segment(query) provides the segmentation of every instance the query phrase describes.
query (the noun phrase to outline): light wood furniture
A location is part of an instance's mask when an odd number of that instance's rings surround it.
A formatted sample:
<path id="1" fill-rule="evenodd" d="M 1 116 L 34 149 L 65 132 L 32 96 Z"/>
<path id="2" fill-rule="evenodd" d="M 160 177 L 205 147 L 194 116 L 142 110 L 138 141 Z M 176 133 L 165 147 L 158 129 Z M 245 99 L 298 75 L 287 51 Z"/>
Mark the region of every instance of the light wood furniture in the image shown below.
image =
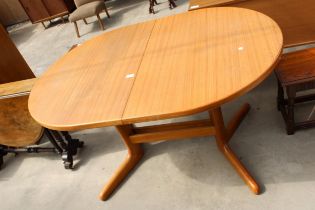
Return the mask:
<path id="1" fill-rule="evenodd" d="M 249 0 L 190 0 L 189 3 L 189 10 L 195 10 L 201 8 L 209 7 L 226 6 L 240 2 L 247 1 Z"/>
<path id="2" fill-rule="evenodd" d="M 275 20 L 279 25 L 283 33 L 284 37 L 284 47 L 290 47 L 294 46 L 307 44 L 311 43 L 315 43 L 315 27 L 314 23 L 315 17 L 315 7 L 314 0 L 249 0 L 242 2 L 237 2 L 227 5 L 227 6 L 243 8 L 251 9 L 265 14 Z M 213 0 L 189 0 L 189 10 L 193 10 L 215 6 L 220 6 L 214 4 Z"/>
<path id="3" fill-rule="evenodd" d="M 213 8 L 190 12 L 125 27 L 104 34 L 90 40 L 68 53 L 50 67 L 36 83 L 30 94 L 29 107 L 31 114 L 37 122 L 46 127 L 58 130 L 77 130 L 108 126 L 116 126 L 128 150 L 127 157 L 101 192 L 100 197 L 104 201 L 142 157 L 141 143 L 190 137 L 214 135 L 219 148 L 255 194 L 259 193 L 260 189 L 258 185 L 230 148 L 228 142 L 251 106 L 245 104 L 226 126 L 224 123 L 220 106 L 225 103 L 237 98 L 256 86 L 270 74 L 277 62 L 282 50 L 282 34 L 277 24 L 265 15 L 250 10 L 233 8 Z M 134 123 L 159 120 L 195 114 L 204 111 L 209 111 L 209 119 L 171 124 L 137 127 Z M 54 95 L 48 99 L 45 95 Z"/>
<path id="4" fill-rule="evenodd" d="M 44 21 L 49 21 L 55 18 L 60 17 L 61 17 L 63 21 L 64 21 L 63 17 L 70 14 L 73 10 L 74 12 L 75 6 L 73 0 L 19 0 L 25 11 L 29 17 L 29 18 L 33 24 L 41 22 L 44 27 L 46 28 Z"/>
<path id="5" fill-rule="evenodd" d="M 0 84 L 11 82 L 15 81 L 28 79 L 30 78 L 34 78 L 35 76 L 16 47 L 12 41 L 11 40 L 8 34 L 1 24 L 0 25 L 0 47 L 1 45 L 0 54 L 0 76 L 1 74 L 0 80 Z"/>
<path id="6" fill-rule="evenodd" d="M 296 122 L 294 114 L 295 104 L 300 103 L 311 101 L 315 101 L 315 94 L 310 94 L 297 97 L 296 94 L 298 92 L 308 90 L 315 89 L 315 48 L 314 48 L 304 50 L 290 53 L 283 55 L 280 63 L 275 72 L 278 79 L 278 96 L 277 100 L 278 106 L 278 110 L 280 110 L 282 114 L 286 124 L 287 134 L 292 135 L 298 129 L 314 127 L 315 125 L 315 120 L 308 120 L 301 122 Z M 286 91 L 288 99 L 284 99 L 284 88 Z"/>
<path id="7" fill-rule="evenodd" d="M 14 96 L 18 96 L 29 95 L 30 91 L 32 88 L 37 78 L 34 78 L 30 79 L 24 80 L 8 83 L 0 85 L 0 99 L 9 98 L 10 98 Z"/>

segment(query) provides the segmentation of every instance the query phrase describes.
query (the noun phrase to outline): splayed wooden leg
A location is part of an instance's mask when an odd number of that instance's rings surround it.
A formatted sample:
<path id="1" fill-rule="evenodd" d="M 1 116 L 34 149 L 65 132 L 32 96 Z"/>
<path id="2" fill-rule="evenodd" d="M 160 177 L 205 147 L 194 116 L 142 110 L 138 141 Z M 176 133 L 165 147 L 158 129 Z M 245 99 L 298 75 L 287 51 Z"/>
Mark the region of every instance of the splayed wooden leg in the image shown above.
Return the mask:
<path id="1" fill-rule="evenodd" d="M 219 107 L 209 111 L 212 120 L 215 128 L 215 134 L 217 146 L 227 159 L 237 171 L 241 177 L 249 187 L 254 194 L 260 194 L 260 188 L 257 183 L 244 166 L 237 157 L 232 150 L 228 145 L 228 141 L 229 139 L 237 128 L 239 124 L 242 120 L 249 110 L 249 105 L 247 104 L 242 107 L 241 109 L 235 116 L 229 124 L 228 128 L 225 127 L 221 110 L 221 108 Z"/>
<path id="2" fill-rule="evenodd" d="M 128 150 L 128 153 L 125 159 L 121 164 L 115 173 L 104 187 L 99 196 L 101 200 L 107 200 L 111 194 L 124 179 L 128 174 L 136 165 L 139 162 L 143 155 L 143 151 L 140 144 L 135 144 L 131 142 L 129 137 L 133 132 L 132 126 L 130 125 L 125 125 L 121 126 L 116 126 L 117 129 L 123 139 L 124 142 Z"/>

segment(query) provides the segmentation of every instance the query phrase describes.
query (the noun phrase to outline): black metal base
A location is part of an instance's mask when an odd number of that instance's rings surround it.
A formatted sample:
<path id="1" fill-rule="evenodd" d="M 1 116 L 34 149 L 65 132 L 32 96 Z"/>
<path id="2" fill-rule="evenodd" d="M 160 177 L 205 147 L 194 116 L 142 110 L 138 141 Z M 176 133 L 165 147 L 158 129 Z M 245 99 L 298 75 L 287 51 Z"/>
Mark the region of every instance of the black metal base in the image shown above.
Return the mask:
<path id="1" fill-rule="evenodd" d="M 60 132 L 47 129 L 44 129 L 44 133 L 48 138 L 53 147 L 47 147 L 29 146 L 22 148 L 9 147 L 4 145 L 0 145 L 0 170 L 3 163 L 3 157 L 9 153 L 15 153 L 15 154 L 24 152 L 28 153 L 51 152 L 55 152 L 61 155 L 64 165 L 65 169 L 73 169 L 73 158 L 77 153 L 78 148 L 82 148 L 84 144 L 84 142 L 77 139 L 73 139 L 69 133 L 67 132 Z"/>
<path id="2" fill-rule="evenodd" d="M 72 139 L 68 132 L 61 132 L 62 134 L 65 138 L 67 142 L 66 148 L 63 152 L 62 155 L 62 159 L 64 162 L 64 167 L 67 169 L 72 169 L 73 167 L 73 155 L 74 157 L 77 153 L 78 148 L 82 148 L 84 146 L 84 142 L 77 139 Z"/>

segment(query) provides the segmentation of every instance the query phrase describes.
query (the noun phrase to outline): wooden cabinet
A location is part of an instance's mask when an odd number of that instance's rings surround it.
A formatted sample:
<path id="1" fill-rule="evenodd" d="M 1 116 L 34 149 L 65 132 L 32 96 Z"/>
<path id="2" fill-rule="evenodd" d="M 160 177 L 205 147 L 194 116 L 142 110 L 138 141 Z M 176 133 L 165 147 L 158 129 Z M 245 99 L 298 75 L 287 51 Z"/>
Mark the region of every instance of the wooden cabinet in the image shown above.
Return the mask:
<path id="1" fill-rule="evenodd" d="M 2 26 L 0 23 L 0 47 L 1 45 L 0 52 L 0 84 L 17 81 L 31 78 L 35 77 L 35 76 L 16 47 L 15 45 L 10 38 L 8 34 Z"/>
<path id="2" fill-rule="evenodd" d="M 45 21 L 50 20 L 57 17 L 62 17 L 69 14 L 70 13 L 75 9 L 75 5 L 73 0 L 19 0 L 24 9 L 28 15 L 32 23 L 36 23 Z"/>
<path id="3" fill-rule="evenodd" d="M 1 21 L 2 25 L 7 26 L 15 24 L 29 19 L 18 0 L 0 0 L 0 23 Z"/>

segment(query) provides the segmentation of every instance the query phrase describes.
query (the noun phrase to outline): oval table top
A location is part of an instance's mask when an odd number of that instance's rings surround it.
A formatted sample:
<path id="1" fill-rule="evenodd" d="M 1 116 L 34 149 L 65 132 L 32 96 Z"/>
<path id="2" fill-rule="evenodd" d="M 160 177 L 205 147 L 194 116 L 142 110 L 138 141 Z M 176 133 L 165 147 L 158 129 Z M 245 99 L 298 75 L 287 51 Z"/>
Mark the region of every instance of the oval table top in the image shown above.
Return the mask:
<path id="1" fill-rule="evenodd" d="M 245 93 L 257 85 L 271 73 L 279 58 L 282 51 L 283 39 L 281 31 L 277 24 L 270 18 L 261 13 L 246 9 L 223 7 L 225 8 L 212 8 L 188 12 L 151 21 L 125 27 L 102 34 L 86 42 L 68 53 L 51 66 L 36 83 L 31 92 L 29 100 L 29 109 L 31 114 L 36 121 L 45 127 L 57 130 L 75 130 L 115 125 L 128 124 L 177 117 L 192 114 L 210 109 L 236 98 Z"/>

